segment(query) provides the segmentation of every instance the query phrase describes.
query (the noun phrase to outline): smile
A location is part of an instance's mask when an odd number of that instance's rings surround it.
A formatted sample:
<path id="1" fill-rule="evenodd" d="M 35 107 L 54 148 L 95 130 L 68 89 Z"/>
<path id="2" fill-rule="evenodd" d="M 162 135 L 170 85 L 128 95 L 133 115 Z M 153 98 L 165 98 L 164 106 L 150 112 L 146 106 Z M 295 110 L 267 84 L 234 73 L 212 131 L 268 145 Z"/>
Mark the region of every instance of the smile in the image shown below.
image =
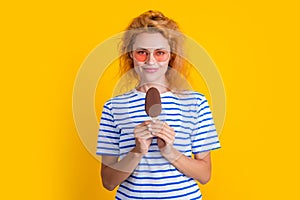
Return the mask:
<path id="1" fill-rule="evenodd" d="M 143 70 L 149 73 L 153 73 L 159 70 L 159 68 L 143 68 Z"/>

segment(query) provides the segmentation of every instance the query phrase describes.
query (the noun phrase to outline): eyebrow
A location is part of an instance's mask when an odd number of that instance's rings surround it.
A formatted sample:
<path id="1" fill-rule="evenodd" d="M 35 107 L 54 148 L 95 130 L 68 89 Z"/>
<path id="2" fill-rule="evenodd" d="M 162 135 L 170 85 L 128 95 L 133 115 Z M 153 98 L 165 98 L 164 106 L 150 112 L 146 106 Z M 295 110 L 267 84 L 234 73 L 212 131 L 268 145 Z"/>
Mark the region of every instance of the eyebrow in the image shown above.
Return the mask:
<path id="1" fill-rule="evenodd" d="M 138 50 L 147 50 L 151 49 L 156 50 L 168 50 L 168 49 L 163 47 L 159 48 L 145 48 L 139 47 L 135 49 Z"/>

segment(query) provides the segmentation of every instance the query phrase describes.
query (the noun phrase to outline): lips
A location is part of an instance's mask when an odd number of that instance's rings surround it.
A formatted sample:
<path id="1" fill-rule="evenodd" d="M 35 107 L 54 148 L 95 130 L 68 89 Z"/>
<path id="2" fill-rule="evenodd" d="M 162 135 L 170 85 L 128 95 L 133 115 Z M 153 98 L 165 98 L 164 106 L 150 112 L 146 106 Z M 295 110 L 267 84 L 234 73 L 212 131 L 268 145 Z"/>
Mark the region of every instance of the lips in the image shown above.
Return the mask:
<path id="1" fill-rule="evenodd" d="M 159 68 L 143 68 L 146 72 L 150 73 L 154 73 L 154 72 L 158 71 Z"/>

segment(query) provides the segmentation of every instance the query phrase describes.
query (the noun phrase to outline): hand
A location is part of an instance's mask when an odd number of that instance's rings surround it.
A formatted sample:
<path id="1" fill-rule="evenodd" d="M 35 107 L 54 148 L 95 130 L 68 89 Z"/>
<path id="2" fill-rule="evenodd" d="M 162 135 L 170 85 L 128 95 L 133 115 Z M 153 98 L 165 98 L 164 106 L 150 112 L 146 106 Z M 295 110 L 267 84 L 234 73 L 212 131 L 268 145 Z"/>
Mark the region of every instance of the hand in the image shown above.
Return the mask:
<path id="1" fill-rule="evenodd" d="M 148 129 L 148 125 L 153 121 L 148 120 L 140 124 L 135 127 L 134 132 L 135 141 L 136 145 L 132 151 L 133 152 L 144 154 L 146 154 L 147 153 L 152 142 L 153 136 L 149 130 Z"/>
<path id="2" fill-rule="evenodd" d="M 178 159 L 182 154 L 175 149 L 173 145 L 173 144 L 175 140 L 175 134 L 176 136 L 174 129 L 169 126 L 166 122 L 158 121 L 160 120 L 156 120 L 154 121 L 148 125 L 149 131 L 151 131 L 154 136 L 157 136 L 157 140 L 158 146 L 160 150 L 162 155 L 168 160 L 171 162 L 172 162 Z"/>
<path id="3" fill-rule="evenodd" d="M 174 129 L 169 126 L 166 122 L 163 122 L 159 120 L 152 121 L 148 126 L 149 131 L 151 131 L 153 135 L 158 137 L 158 145 L 160 149 L 171 145 L 172 146 L 174 142 L 175 138 L 175 134 Z"/>

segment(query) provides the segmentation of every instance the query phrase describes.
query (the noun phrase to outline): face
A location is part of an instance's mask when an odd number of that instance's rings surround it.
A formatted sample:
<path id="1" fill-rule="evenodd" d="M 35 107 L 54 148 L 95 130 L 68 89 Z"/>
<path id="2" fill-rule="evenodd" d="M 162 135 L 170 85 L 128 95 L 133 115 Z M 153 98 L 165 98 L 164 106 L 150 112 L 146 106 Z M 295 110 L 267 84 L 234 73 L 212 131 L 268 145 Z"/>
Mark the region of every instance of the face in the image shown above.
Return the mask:
<path id="1" fill-rule="evenodd" d="M 137 36 L 134 44 L 133 45 L 133 51 L 132 56 L 134 63 L 134 68 L 136 72 L 140 78 L 141 84 L 149 83 L 162 84 L 166 84 L 166 79 L 165 74 L 168 68 L 168 64 L 170 59 L 170 46 L 167 39 L 163 37 L 160 33 L 142 33 Z"/>

